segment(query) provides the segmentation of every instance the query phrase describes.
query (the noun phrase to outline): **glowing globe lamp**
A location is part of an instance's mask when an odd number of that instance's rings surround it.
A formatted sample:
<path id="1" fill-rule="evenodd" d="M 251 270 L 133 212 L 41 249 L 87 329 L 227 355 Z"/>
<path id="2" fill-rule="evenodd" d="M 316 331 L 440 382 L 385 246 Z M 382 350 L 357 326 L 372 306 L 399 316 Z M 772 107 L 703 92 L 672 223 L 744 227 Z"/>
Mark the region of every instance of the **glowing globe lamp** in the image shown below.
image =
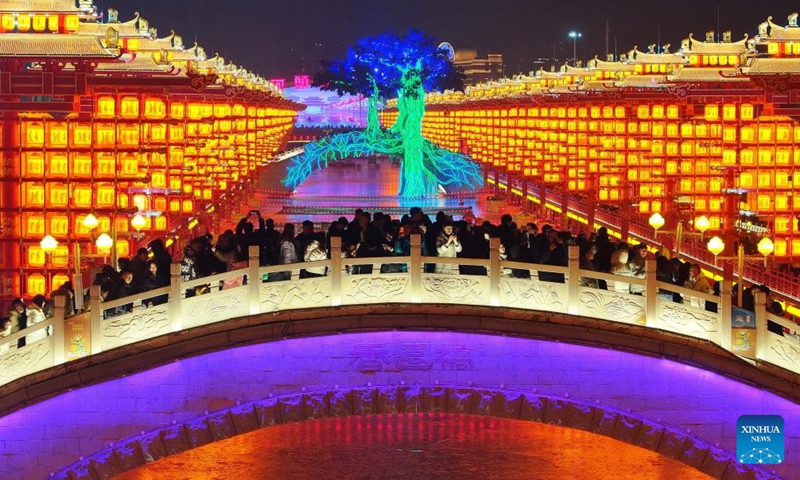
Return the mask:
<path id="1" fill-rule="evenodd" d="M 707 246 L 708 251 L 712 253 L 715 257 L 715 264 L 716 262 L 716 258 L 719 254 L 723 252 L 725 248 L 725 244 L 723 240 L 719 237 L 715 236 L 708 241 Z"/>
<path id="2" fill-rule="evenodd" d="M 137 214 L 132 218 L 131 222 L 131 226 L 132 226 L 138 231 L 139 231 L 147 225 L 147 221 L 141 214 Z"/>
<path id="3" fill-rule="evenodd" d="M 96 216 L 95 216 L 91 213 L 89 213 L 84 219 L 82 223 L 87 229 L 92 230 L 98 226 L 99 225 L 99 221 Z"/>
<path id="4" fill-rule="evenodd" d="M 99 251 L 104 252 L 109 252 L 113 246 L 113 241 L 111 237 L 107 233 L 103 233 L 98 237 L 96 241 L 96 245 Z"/>
<path id="5" fill-rule="evenodd" d="M 709 219 L 705 215 L 701 215 L 701 216 L 695 219 L 694 225 L 695 229 L 696 229 L 702 233 L 704 233 L 710 228 L 711 224 Z"/>
<path id="6" fill-rule="evenodd" d="M 757 246 L 758 250 L 762 255 L 766 256 L 774 252 L 774 244 L 770 238 L 764 236 L 759 242 Z"/>
<path id="7" fill-rule="evenodd" d="M 764 266 L 767 267 L 767 257 L 774 252 L 774 244 L 772 240 L 767 237 L 763 237 L 759 242 L 757 246 L 758 251 L 764 256 Z"/>
<path id="8" fill-rule="evenodd" d="M 52 254 L 58 248 L 59 242 L 51 235 L 46 235 L 40 242 L 40 246 L 43 251 L 47 254 Z"/>
<path id="9" fill-rule="evenodd" d="M 661 229 L 665 224 L 665 219 L 660 213 L 656 212 L 649 218 L 649 225 L 657 231 L 660 227 Z"/>

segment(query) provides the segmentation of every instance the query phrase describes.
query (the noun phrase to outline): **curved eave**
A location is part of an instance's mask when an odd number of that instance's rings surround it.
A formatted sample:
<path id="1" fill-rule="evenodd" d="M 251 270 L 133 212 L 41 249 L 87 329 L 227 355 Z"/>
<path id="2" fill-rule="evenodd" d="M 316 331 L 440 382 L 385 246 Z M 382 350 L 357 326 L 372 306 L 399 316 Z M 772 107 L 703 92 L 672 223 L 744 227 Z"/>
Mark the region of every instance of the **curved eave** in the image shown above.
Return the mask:
<path id="1" fill-rule="evenodd" d="M 623 79 L 615 81 L 614 86 L 622 88 L 664 88 L 668 87 L 666 75 L 632 75 Z"/>
<path id="2" fill-rule="evenodd" d="M 35 62 L 44 59 L 116 59 L 120 54 L 118 49 L 108 49 L 103 46 L 98 37 L 71 35 L 10 34 L 0 35 L 0 57 L 23 59 L 29 59 Z"/>
<path id="3" fill-rule="evenodd" d="M 742 73 L 749 76 L 768 75 L 783 74 L 800 75 L 800 59 L 768 58 L 756 58 L 751 60 L 750 64 L 746 67 L 742 68 Z"/>
<path id="4" fill-rule="evenodd" d="M 71 0 L 3 0 L 0 4 L 0 13 L 40 13 L 63 14 L 79 14 L 84 13 L 75 6 L 75 1 Z"/>
<path id="5" fill-rule="evenodd" d="M 738 69 L 734 68 L 721 69 L 715 68 L 691 68 L 685 67 L 680 69 L 673 75 L 667 76 L 667 80 L 671 82 L 724 82 L 728 83 L 733 82 L 746 82 L 750 80 L 747 77 L 739 75 Z"/>
<path id="6" fill-rule="evenodd" d="M 628 63 L 633 65 L 640 64 L 670 64 L 681 65 L 688 64 L 688 59 L 679 54 L 669 53 L 664 53 L 660 54 L 654 53 L 648 53 L 642 52 L 636 49 L 634 51 L 636 55 L 634 60 L 629 58 Z"/>

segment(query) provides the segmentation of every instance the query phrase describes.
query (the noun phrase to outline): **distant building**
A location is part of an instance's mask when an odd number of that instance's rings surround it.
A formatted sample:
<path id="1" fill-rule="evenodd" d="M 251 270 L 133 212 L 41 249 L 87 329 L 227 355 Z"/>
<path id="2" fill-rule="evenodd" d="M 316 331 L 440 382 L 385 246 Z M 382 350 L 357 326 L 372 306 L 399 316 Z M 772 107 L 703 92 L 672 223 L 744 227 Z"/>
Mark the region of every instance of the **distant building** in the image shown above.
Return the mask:
<path id="1" fill-rule="evenodd" d="M 461 68 L 466 77 L 465 82 L 465 86 L 471 86 L 476 84 L 493 80 L 498 80 L 503 77 L 504 66 L 502 54 L 489 54 L 483 58 L 479 57 L 476 49 L 458 49 L 454 51 L 454 64 Z"/>

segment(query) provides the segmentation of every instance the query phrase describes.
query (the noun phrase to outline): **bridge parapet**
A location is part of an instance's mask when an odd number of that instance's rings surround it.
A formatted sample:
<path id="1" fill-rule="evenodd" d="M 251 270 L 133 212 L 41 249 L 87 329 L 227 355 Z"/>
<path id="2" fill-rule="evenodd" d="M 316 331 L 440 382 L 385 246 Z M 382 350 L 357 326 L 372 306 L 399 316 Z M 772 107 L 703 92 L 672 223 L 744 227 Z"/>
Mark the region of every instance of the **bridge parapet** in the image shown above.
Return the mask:
<path id="1" fill-rule="evenodd" d="M 755 328 L 746 329 L 734 328 L 729 281 L 723 282 L 720 297 L 661 282 L 656 279 L 654 259 L 647 262 L 645 278 L 623 277 L 579 269 L 578 247 L 570 247 L 568 267 L 505 261 L 501 259 L 499 239 L 491 239 L 489 259 L 421 257 L 420 236 L 413 234 L 410 257 L 343 258 L 335 254 L 331 260 L 259 268 L 257 247 L 251 247 L 249 267 L 181 283 L 179 263 L 172 265 L 170 286 L 110 302 L 101 302 L 99 286 L 90 289 L 90 310 L 64 319 L 64 297 L 57 297 L 55 317 L 1 340 L 0 349 L 7 345 L 8 351 L 0 355 L 0 396 L 10 382 L 46 369 L 99 353 L 174 332 L 250 315 L 299 309 L 353 305 L 403 303 L 441 305 L 458 304 L 504 307 L 569 314 L 663 330 L 712 342 L 759 365 L 776 366 L 800 374 L 800 344 L 797 325 L 766 313 L 763 293 L 756 297 Z M 581 277 L 607 281 L 611 285 L 620 280 L 644 288 L 642 295 L 582 286 Z M 478 275 L 425 273 L 425 264 L 443 264 L 482 267 L 487 273 Z M 22 348 L 15 348 L 18 339 L 46 328 L 52 329 L 53 334 Z M 326 276 L 298 279 L 299 270 L 315 267 L 326 267 Z M 790 330 L 792 334 L 783 337 L 767 330 L 768 320 Z M 372 274 L 350 274 L 351 268 L 360 265 L 372 265 Z M 168 297 L 167 303 L 145 308 L 154 297 Z M 278 273 L 291 271 L 291 280 L 272 281 Z M 530 278 L 517 278 L 511 275 L 512 270 L 530 273 Z M 332 252 L 340 252 L 340 239 L 332 237 Z M 672 292 L 684 297 L 684 303 L 672 302 Z M 705 308 L 707 303 L 717 304 L 716 312 Z M 380 273 L 383 268 L 400 273 Z"/>

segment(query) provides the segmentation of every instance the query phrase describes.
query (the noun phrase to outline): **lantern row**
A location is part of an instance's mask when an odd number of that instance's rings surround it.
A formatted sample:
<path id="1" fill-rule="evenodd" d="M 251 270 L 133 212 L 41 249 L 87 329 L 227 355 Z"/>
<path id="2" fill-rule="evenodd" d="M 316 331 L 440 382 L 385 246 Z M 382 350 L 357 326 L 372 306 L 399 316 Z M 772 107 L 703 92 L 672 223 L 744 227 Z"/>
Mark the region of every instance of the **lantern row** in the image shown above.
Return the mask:
<path id="1" fill-rule="evenodd" d="M 75 269 L 89 265 L 73 265 L 76 258 L 93 256 L 96 238 L 102 234 L 114 235 L 117 256 L 128 256 L 141 239 L 174 236 L 187 228 L 188 220 L 197 217 L 235 185 L 255 173 L 284 145 L 301 105 L 286 100 L 277 86 L 217 56 L 209 58 L 197 44 L 187 49 L 175 32 L 162 39 L 138 13 L 132 21 L 119 22 L 113 8 L 104 24 L 91 1 L 81 1 L 77 8 L 71 0 L 33 0 L 25 12 L 10 12 L 0 4 L 0 34 L 16 41 L 11 52 L 0 49 L 0 67 L 11 78 L 5 92 L 13 101 L 1 102 L 0 143 L 5 169 L 0 188 L 1 298 L 47 294 L 69 278 Z M 52 94 L 30 101 L 30 86 Z M 41 30 L 39 16 L 49 19 Z"/>
<path id="2" fill-rule="evenodd" d="M 780 260 L 800 256 L 800 231 L 797 214 L 800 210 L 800 196 L 793 194 L 800 183 L 800 125 L 796 122 L 795 99 L 800 97 L 800 50 L 793 50 L 794 41 L 800 41 L 795 16 L 785 28 L 766 21 L 755 38 L 732 43 L 727 32 L 719 43 L 711 32 L 705 43 L 688 38 L 677 53 L 633 50 L 617 61 L 592 60 L 584 69 L 565 66 L 558 72 L 542 72 L 488 83 L 459 92 L 431 93 L 426 98 L 426 114 L 423 121 L 423 136 L 444 147 L 469 154 L 477 162 L 549 187 L 588 196 L 592 202 L 619 207 L 625 214 L 645 219 L 657 211 L 673 218 L 707 216 L 713 230 L 733 229 L 742 220 L 761 226 L 774 236 L 775 256 Z M 397 114 L 393 100 L 381 117 L 385 126 L 395 122 Z M 782 84 L 772 83 L 778 74 Z"/>

